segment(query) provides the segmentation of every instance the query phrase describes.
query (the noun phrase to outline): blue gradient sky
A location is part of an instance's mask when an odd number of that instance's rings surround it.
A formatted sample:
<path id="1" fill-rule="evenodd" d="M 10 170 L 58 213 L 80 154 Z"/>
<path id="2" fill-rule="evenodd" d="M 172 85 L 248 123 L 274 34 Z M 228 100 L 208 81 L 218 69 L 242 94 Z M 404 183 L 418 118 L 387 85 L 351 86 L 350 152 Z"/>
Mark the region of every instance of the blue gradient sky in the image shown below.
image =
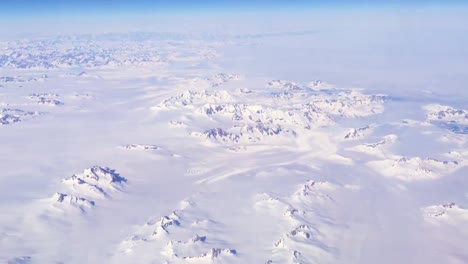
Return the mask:
<path id="1" fill-rule="evenodd" d="M 466 5 L 468 1 L 452 0 L 381 0 L 377 1 L 361 0 L 291 0 L 287 1 L 283 0 L 239 0 L 233 1 L 209 0 L 93 0 L 2 0 L 0 6 L 0 15 L 11 18 L 20 17 L 89 16 L 105 16 L 155 14 L 159 14 L 164 15 L 170 13 L 202 13 L 204 14 L 214 12 L 266 12 L 286 10 L 303 10 L 322 8 L 331 9 L 376 8 L 395 8 L 462 5 Z"/>
<path id="2" fill-rule="evenodd" d="M 23 36 L 58 34 L 144 31 L 204 32 L 245 33 L 299 31 L 334 30 L 338 28 L 349 27 L 363 28 L 376 26 L 389 28 L 396 27 L 438 27 L 447 30 L 457 30 L 467 24 L 468 1 L 446 0 L 381 0 L 377 1 L 363 0 L 241 0 L 232 1 L 210 0 L 44 0 L 0 0 L 0 38 L 9 38 Z"/>

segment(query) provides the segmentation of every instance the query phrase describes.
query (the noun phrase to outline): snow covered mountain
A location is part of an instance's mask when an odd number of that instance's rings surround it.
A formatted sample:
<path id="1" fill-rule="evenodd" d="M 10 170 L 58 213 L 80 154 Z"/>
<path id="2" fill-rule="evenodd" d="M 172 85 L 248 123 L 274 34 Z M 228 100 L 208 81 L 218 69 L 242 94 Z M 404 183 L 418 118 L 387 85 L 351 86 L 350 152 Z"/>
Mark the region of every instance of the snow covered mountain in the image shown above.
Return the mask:
<path id="1" fill-rule="evenodd" d="M 389 177 L 394 177 L 405 181 L 424 180 L 436 179 L 443 176 L 451 173 L 460 167 L 460 164 L 456 161 L 443 161 L 430 158 L 424 159 L 417 157 L 413 157 L 409 158 L 405 157 L 396 157 L 398 158 L 378 161 L 372 161 L 367 164 L 369 166 L 384 176 Z"/>
<path id="2" fill-rule="evenodd" d="M 266 90 L 256 94 L 224 90 L 188 90 L 178 95 L 171 96 L 152 108 L 157 113 L 172 111 L 183 111 L 190 115 L 198 114 L 220 123 L 220 127 L 207 128 L 203 131 L 191 131 L 192 136 L 204 138 L 216 142 L 230 145 L 240 143 L 244 144 L 261 142 L 272 137 L 281 138 L 294 141 L 295 137 L 308 134 L 307 130 L 336 125 L 334 118 L 348 118 L 365 116 L 377 114 L 383 111 L 387 96 L 379 95 L 367 95 L 357 90 L 350 90 L 342 89 L 337 92 L 324 92 L 303 88 L 304 86 L 298 83 L 276 80 L 272 80 L 266 86 Z M 277 96 L 286 91 L 289 96 L 286 98 Z"/>
<path id="3" fill-rule="evenodd" d="M 429 122 L 436 125 L 450 130 L 456 133 L 463 134 L 468 134 L 468 111 L 463 109 L 455 109 L 449 106 L 445 106 L 437 104 L 425 105 L 424 108 L 426 111 L 426 117 Z"/>
<path id="4" fill-rule="evenodd" d="M 38 112 L 25 111 L 20 109 L 11 109 L 5 108 L 1 110 L 0 115 L 0 125 L 7 125 L 24 121 L 34 117 L 35 116 L 40 115 L 40 113 Z"/>
<path id="5" fill-rule="evenodd" d="M 69 188 L 72 192 L 82 196 L 88 197 L 92 197 L 96 199 L 106 199 L 110 198 L 112 192 L 121 191 L 123 187 L 123 184 L 128 181 L 113 170 L 106 167 L 94 166 L 84 170 L 84 172 L 80 174 L 76 174 L 67 179 L 63 179 L 62 183 Z"/>

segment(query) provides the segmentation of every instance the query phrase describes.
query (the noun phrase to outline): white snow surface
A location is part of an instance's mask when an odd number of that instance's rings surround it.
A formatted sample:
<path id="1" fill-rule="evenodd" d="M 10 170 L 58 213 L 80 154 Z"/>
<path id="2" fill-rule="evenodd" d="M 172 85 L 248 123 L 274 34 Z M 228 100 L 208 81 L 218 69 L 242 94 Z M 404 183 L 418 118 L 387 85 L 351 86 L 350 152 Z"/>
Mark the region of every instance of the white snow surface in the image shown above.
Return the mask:
<path id="1" fill-rule="evenodd" d="M 277 38 L 283 42 L 295 36 L 224 37 L 136 33 L 132 34 L 76 35 L 3 42 L 0 58 L 0 168 L 0 263 L 357 263 L 468 263 L 468 178 L 468 98 L 439 98 L 423 92 L 418 98 L 394 96 L 391 90 L 335 84 L 309 72 L 300 78 L 278 59 L 274 64 L 285 71 L 268 71 L 270 65 L 266 61 L 261 70 L 241 67 L 252 61 Z"/>

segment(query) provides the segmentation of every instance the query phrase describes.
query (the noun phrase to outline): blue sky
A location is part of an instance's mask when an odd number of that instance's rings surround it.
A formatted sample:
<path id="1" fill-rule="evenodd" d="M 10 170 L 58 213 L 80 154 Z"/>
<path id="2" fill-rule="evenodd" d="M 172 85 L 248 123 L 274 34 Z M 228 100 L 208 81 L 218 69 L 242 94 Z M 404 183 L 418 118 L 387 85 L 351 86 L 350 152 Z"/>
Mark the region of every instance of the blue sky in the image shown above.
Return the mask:
<path id="1" fill-rule="evenodd" d="M 466 14 L 468 10 L 468 0 L 380 0 L 376 1 L 362 0 L 239 0 L 232 1 L 214 0 L 17 0 L 0 0 L 0 38 L 9 38 L 15 36 L 30 36 L 34 34 L 66 34 L 71 33 L 147 31 L 216 32 L 247 32 L 251 33 L 264 32 L 272 32 L 321 30 L 353 26 L 357 25 L 366 27 L 376 25 L 388 27 L 412 27 L 426 25 L 453 30 L 466 24 Z"/>
<path id="2" fill-rule="evenodd" d="M 288 9 L 297 11 L 322 8 L 329 9 L 378 8 L 395 8 L 435 6 L 446 6 L 464 4 L 468 1 L 452 0 L 381 0 L 377 1 L 361 0 L 291 0 L 287 1 L 283 0 L 236 0 L 234 1 L 212 0 L 97 0 L 2 0 L 0 6 L 0 14 L 3 16 L 13 17 L 70 16 L 91 16 L 96 15 L 101 16 L 134 15 L 149 14 L 190 13 L 231 12 L 274 12 Z"/>

